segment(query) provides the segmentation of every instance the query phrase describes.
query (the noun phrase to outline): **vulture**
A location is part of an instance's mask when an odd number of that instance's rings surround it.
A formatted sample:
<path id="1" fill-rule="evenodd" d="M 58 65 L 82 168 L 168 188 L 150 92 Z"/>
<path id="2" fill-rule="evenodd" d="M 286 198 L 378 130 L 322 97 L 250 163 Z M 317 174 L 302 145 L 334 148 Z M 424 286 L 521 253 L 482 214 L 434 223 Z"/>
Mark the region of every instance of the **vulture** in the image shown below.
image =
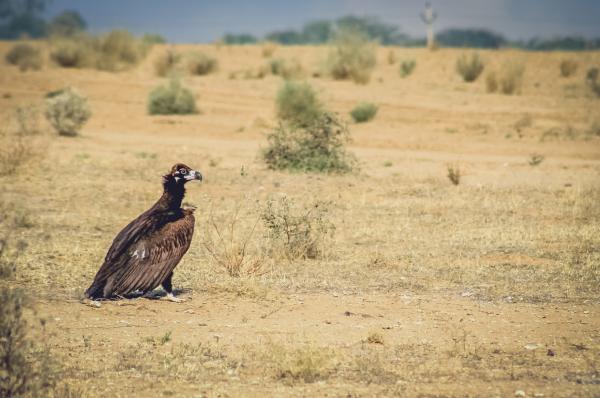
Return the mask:
<path id="1" fill-rule="evenodd" d="M 162 182 L 164 190 L 162 196 L 154 205 L 131 222 L 116 236 L 104 260 L 91 285 L 85 292 L 85 297 L 92 300 L 107 299 L 116 296 L 123 296 L 133 292 L 140 291 L 145 294 L 162 285 L 167 294 L 167 299 L 177 302 L 182 301 L 173 295 L 172 284 L 173 271 L 190 246 L 194 229 L 194 210 L 181 208 L 185 192 L 185 184 L 190 181 L 202 181 L 202 175 L 184 164 L 179 163 L 174 165 L 169 173 L 163 176 Z"/>

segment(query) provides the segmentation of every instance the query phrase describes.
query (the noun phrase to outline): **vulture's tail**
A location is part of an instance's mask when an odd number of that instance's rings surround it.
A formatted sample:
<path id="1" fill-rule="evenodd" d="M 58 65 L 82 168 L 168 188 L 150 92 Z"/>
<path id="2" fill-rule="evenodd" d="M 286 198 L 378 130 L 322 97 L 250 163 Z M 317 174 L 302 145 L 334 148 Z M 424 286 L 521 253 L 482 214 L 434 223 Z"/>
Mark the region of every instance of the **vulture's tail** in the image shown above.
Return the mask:
<path id="1" fill-rule="evenodd" d="M 85 292 L 85 297 L 93 300 L 103 298 L 104 296 L 103 292 L 105 283 L 99 282 L 94 281 L 94 282 Z"/>

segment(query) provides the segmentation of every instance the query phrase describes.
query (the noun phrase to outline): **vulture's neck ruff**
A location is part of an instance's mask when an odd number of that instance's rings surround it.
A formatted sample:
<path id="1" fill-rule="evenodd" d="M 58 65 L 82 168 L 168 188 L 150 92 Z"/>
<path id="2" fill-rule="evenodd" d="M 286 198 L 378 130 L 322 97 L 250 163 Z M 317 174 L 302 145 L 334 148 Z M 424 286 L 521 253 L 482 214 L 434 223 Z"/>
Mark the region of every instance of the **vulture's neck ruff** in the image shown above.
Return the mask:
<path id="1" fill-rule="evenodd" d="M 181 208 L 181 204 L 185 194 L 185 186 L 184 188 L 185 180 L 182 178 L 178 178 L 169 174 L 164 176 L 163 177 L 163 185 L 164 191 L 156 206 L 162 209 L 167 210 L 176 210 Z"/>

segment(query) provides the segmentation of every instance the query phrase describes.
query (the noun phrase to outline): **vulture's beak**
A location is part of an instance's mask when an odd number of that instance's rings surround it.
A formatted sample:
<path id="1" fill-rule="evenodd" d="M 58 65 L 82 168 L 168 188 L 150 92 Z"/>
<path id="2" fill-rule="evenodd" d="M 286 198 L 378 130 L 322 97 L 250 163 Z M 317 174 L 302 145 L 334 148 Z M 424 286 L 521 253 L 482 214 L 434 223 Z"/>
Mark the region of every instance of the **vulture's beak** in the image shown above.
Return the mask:
<path id="1" fill-rule="evenodd" d="M 203 178 L 200 172 L 199 171 L 191 170 L 185 177 L 186 180 L 189 181 L 197 180 L 201 182 Z"/>

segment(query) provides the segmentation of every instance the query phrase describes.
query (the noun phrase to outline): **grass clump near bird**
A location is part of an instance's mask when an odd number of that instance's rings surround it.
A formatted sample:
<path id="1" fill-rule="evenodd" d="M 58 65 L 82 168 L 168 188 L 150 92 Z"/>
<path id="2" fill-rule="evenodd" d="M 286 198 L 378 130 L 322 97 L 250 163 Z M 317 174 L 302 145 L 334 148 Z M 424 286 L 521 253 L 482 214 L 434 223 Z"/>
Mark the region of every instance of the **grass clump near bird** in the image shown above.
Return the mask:
<path id="1" fill-rule="evenodd" d="M 46 100 L 46 108 L 45 115 L 47 119 L 54 128 L 60 135 L 69 136 L 76 136 L 92 114 L 86 98 L 75 89 L 70 87 L 64 89 L 48 93 Z"/>
<path id="2" fill-rule="evenodd" d="M 351 110 L 350 114 L 353 120 L 357 123 L 363 123 L 372 120 L 376 115 L 378 111 L 378 106 L 372 103 L 368 102 L 362 102 L 357 105 Z"/>
<path id="3" fill-rule="evenodd" d="M 167 85 L 158 86 L 150 92 L 148 102 L 148 113 L 151 115 L 175 115 L 196 114 L 198 111 L 195 98 L 191 90 L 183 86 L 180 80 L 176 78 L 172 78 Z"/>

